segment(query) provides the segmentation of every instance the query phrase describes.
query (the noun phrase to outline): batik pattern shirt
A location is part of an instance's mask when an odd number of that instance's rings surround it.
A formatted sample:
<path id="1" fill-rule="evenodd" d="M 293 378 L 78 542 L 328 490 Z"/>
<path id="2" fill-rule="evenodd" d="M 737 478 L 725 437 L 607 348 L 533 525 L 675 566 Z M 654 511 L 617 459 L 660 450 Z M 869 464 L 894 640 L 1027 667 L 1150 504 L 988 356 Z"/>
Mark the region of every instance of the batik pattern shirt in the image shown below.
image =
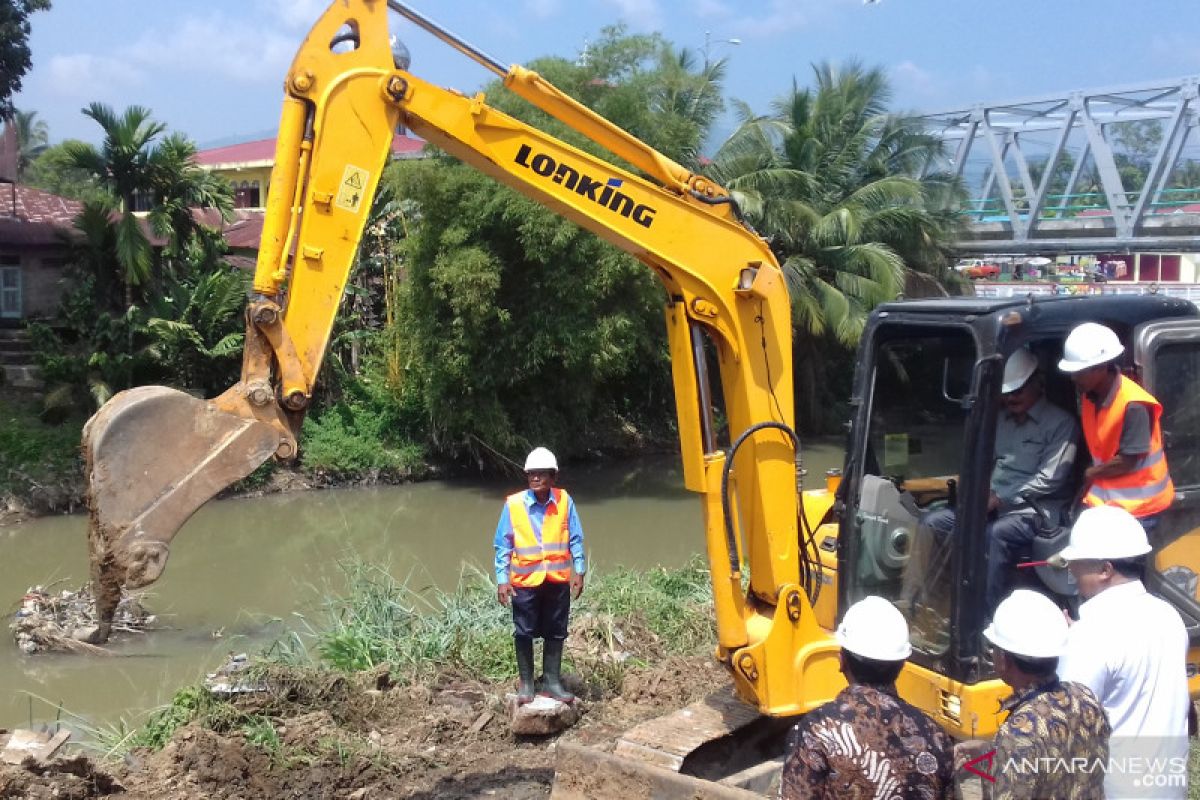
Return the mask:
<path id="1" fill-rule="evenodd" d="M 1103 707 L 1091 690 L 1080 684 L 1055 680 L 1011 695 L 1001 706 L 1011 714 L 1000 727 L 994 740 L 995 746 L 993 800 L 1052 798 L 1056 800 L 1088 800 L 1104 797 L 1105 770 L 1100 766 L 1108 764 L 1110 728 Z"/>
<path id="2" fill-rule="evenodd" d="M 899 698 L 891 686 L 852 685 L 841 692 L 834 700 L 804 716 L 789 732 L 780 796 L 782 800 L 941 800 L 952 796 L 952 742 L 946 733 L 923 712 Z"/>

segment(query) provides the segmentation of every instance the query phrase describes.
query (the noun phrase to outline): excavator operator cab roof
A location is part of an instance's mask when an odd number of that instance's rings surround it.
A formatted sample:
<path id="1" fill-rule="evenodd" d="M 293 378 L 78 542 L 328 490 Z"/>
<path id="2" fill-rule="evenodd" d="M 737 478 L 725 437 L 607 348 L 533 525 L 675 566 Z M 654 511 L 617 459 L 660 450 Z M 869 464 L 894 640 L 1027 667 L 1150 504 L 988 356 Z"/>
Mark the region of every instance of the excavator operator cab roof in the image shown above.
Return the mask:
<path id="1" fill-rule="evenodd" d="M 1111 328 L 1126 347 L 1117 367 L 1143 384 L 1161 403 L 1164 450 L 1176 488 L 1176 501 L 1160 520 L 1146 583 L 1178 609 L 1195 643 L 1200 645 L 1200 407 L 1200 310 L 1188 300 L 1155 294 L 1010 298 L 956 297 L 893 302 L 879 306 L 869 319 L 860 343 L 852 396 L 850 433 L 839 497 L 839 609 L 871 594 L 886 597 L 907 616 L 912 633 L 914 662 L 950 678 L 972 684 L 991 674 L 980 634 L 993 609 L 986 608 L 989 509 L 997 423 L 1005 409 L 1001 389 L 1005 361 L 1020 347 L 1037 358 L 1044 399 L 1078 418 L 1076 390 L 1071 378 L 1057 368 L 1066 334 L 1083 322 L 1099 322 Z M 1012 584 L 1042 590 L 1067 606 L 1079 602 L 1061 571 L 1034 566 L 1061 547 L 1055 536 L 1066 530 L 1073 497 L 1091 460 L 1080 438 L 1070 487 L 1064 487 L 1061 506 L 1036 540 L 1028 569 L 1012 569 Z M 929 519 L 933 513 L 951 514 L 952 536 L 931 536 Z"/>

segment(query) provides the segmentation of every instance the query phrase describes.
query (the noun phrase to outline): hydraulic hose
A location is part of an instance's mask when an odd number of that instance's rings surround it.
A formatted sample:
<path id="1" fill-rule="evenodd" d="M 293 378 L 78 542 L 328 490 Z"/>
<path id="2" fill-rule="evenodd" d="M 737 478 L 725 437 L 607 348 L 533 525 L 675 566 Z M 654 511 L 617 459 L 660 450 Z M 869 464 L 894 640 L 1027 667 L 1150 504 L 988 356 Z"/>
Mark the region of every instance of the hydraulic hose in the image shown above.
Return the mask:
<path id="1" fill-rule="evenodd" d="M 733 527 L 731 510 L 729 501 L 728 480 L 737 451 L 747 438 L 760 430 L 772 428 L 784 431 L 791 439 L 798 452 L 800 445 L 800 439 L 792 428 L 783 423 L 771 420 L 758 423 L 745 430 L 735 441 L 729 451 L 723 468 L 721 485 L 722 497 L 722 508 L 730 567 L 732 574 L 740 574 L 737 542 Z"/>

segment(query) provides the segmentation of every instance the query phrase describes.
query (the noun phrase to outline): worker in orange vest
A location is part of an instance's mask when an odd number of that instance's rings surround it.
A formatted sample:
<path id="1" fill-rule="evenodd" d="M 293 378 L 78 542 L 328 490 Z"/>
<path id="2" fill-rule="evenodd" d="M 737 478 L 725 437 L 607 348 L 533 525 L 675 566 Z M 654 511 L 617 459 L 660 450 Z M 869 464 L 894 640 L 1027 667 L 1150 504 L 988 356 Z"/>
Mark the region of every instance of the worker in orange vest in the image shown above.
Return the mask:
<path id="1" fill-rule="evenodd" d="M 535 692 L 533 669 L 533 639 L 543 638 L 543 694 L 569 704 L 576 699 L 561 683 L 561 659 L 567 632 L 571 598 L 579 598 L 583 589 L 586 564 L 583 546 L 583 531 L 574 502 L 565 490 L 553 486 L 557 476 L 557 462 L 553 452 L 539 446 L 529 453 L 524 465 L 529 489 L 509 495 L 501 512 L 494 539 L 497 599 L 503 605 L 512 607 L 515 632 L 514 641 L 520 681 L 517 698 L 518 705 L 532 702 Z"/>
<path id="2" fill-rule="evenodd" d="M 1082 395 L 1080 405 L 1081 425 L 1094 463 L 1084 475 L 1088 488 L 1082 502 L 1087 506 L 1111 505 L 1123 508 L 1139 520 L 1147 532 L 1153 528 L 1159 516 L 1174 500 L 1174 489 L 1165 456 L 1160 422 L 1162 407 L 1158 400 L 1131 379 L 1122 375 L 1114 361 L 1125 351 L 1116 334 L 1105 325 L 1089 322 L 1077 326 L 1066 338 L 1060 369 L 1069 374 Z"/>

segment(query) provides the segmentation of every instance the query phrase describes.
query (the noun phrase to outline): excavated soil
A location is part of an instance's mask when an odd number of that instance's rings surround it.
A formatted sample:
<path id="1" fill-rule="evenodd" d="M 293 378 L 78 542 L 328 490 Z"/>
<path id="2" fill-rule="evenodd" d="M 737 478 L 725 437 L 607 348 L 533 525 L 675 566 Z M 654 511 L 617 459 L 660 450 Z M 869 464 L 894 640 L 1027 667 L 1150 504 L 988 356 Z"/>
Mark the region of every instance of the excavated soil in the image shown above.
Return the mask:
<path id="1" fill-rule="evenodd" d="M 270 677 L 271 692 L 240 695 L 235 699 L 226 725 L 210 716 L 205 727 L 194 722 L 178 730 L 158 752 L 136 751 L 115 765 L 76 754 L 61 756 L 46 766 L 0 766 L 0 798 L 62 799 L 109 797 L 156 800 L 291 798 L 449 800 L 504 798 L 530 800 L 549 797 L 554 771 L 553 737 L 515 737 L 509 730 L 504 695 L 514 687 L 445 678 L 435 685 L 392 686 L 386 673 L 352 677 L 283 671 Z M 727 684 L 726 673 L 707 656 L 669 659 L 651 667 L 628 670 L 618 693 L 583 701 L 583 719 L 562 737 L 588 746 L 610 746 L 621 732 L 647 719 L 671 712 Z M 248 728 L 248 717 L 259 723 Z"/>

